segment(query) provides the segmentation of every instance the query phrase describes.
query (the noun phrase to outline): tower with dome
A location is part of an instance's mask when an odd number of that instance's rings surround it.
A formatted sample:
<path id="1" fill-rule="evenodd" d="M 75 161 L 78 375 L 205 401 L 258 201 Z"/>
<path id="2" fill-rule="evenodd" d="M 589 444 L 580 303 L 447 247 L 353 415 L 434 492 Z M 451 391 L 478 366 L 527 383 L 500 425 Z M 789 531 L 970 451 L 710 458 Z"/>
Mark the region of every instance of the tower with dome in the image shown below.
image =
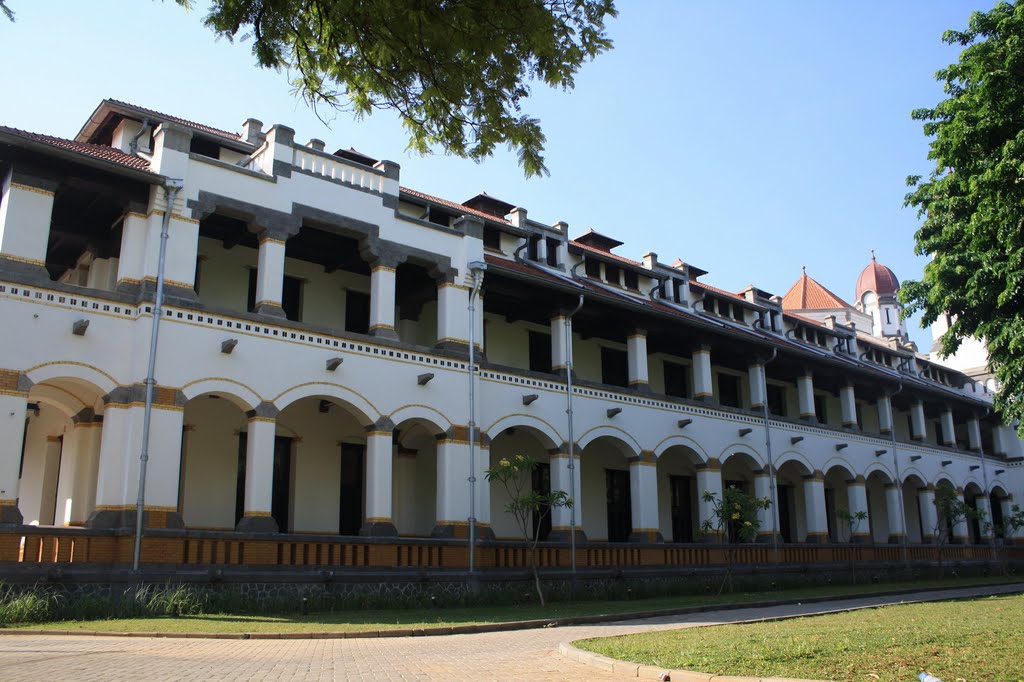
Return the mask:
<path id="1" fill-rule="evenodd" d="M 871 261 L 859 275 L 856 286 L 856 308 L 872 319 L 871 334 L 876 337 L 897 339 L 908 344 L 909 340 L 905 321 L 902 317 L 902 307 L 897 297 L 899 286 L 899 280 L 890 268 L 878 262 L 872 250 Z"/>

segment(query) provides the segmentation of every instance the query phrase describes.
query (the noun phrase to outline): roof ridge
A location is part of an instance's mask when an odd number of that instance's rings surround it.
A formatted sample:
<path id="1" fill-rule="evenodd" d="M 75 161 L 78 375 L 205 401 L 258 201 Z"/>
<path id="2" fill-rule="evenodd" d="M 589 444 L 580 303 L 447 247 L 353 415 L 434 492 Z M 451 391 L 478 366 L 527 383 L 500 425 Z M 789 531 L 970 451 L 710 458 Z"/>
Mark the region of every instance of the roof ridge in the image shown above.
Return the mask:
<path id="1" fill-rule="evenodd" d="M 163 113 L 159 111 L 113 98 L 107 98 L 107 101 L 113 104 L 131 108 L 160 117 L 162 117 L 177 123 L 200 130 L 236 140 L 240 140 L 241 136 L 237 133 L 228 131 L 180 117 Z"/>

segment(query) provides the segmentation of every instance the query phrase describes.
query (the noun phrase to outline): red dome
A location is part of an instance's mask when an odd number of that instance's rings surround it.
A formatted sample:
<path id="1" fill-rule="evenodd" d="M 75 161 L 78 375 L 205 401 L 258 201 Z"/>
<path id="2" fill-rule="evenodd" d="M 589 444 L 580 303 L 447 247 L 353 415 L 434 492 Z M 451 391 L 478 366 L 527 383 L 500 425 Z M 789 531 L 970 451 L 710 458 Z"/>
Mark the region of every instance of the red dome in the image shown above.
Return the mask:
<path id="1" fill-rule="evenodd" d="M 895 294 L 899 288 L 899 281 L 891 269 L 878 263 L 875 259 L 874 253 L 872 251 L 872 261 L 861 273 L 856 284 L 856 298 L 859 302 L 865 292 L 871 291 L 880 296 Z"/>

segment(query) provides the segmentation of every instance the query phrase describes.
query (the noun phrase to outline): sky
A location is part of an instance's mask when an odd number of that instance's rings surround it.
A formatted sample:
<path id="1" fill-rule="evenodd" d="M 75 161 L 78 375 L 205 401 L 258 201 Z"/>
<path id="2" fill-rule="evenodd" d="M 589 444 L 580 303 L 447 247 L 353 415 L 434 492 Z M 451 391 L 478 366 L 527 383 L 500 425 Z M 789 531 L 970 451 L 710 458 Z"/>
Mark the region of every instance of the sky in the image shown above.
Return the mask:
<path id="1" fill-rule="evenodd" d="M 0 63 L 5 64 L 0 100 L 0 125 L 72 138 L 102 98 L 118 99 L 230 131 L 250 117 L 295 128 L 297 141 L 322 138 L 330 150 L 349 147 L 400 163 L 402 185 L 459 202 L 483 192 L 527 209 L 531 218 L 549 224 L 566 220 L 573 238 L 591 228 L 625 242 L 615 253 L 638 260 L 651 250 L 666 264 L 678 258 L 710 272 L 701 280 L 735 292 L 750 284 L 782 296 L 800 275 L 802 269 L 849 302 L 872 251 L 903 280 L 920 278 L 927 258 L 914 255 L 915 210 L 903 207 L 907 175 L 929 172 L 928 140 L 909 112 L 936 104 L 944 95 L 933 73 L 956 60 L 959 50 L 940 42 L 944 30 L 965 27 L 972 11 L 989 9 L 994 2 L 911 0 L 888 2 L 620 0 L 618 17 L 607 24 L 615 48 L 582 67 L 572 91 L 553 90 L 537 83 L 524 109 L 543 123 L 549 177 L 525 179 L 513 153 L 503 150 L 481 163 L 437 154 L 423 157 L 409 153 L 400 120 L 386 111 L 357 121 L 347 112 L 320 111 L 327 125 L 294 94 L 286 73 L 258 69 L 248 42 L 219 40 L 202 23 L 207 0 L 195 0 L 189 13 L 170 0 L 7 0 L 17 22 L 0 21 Z M 912 319 L 909 332 L 924 353 L 932 347 L 931 335 Z"/>

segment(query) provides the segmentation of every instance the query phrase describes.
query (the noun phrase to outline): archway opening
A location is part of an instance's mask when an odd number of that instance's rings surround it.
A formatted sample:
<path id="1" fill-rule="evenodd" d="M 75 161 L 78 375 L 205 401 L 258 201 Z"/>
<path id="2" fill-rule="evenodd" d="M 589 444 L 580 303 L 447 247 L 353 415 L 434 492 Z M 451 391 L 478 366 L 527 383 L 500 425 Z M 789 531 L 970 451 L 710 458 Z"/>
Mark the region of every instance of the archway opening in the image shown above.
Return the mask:
<path id="1" fill-rule="evenodd" d="M 922 543 L 925 539 L 931 537 L 932 529 L 927 527 L 927 510 L 922 514 L 922 493 L 927 488 L 925 483 L 918 475 L 912 474 L 905 478 L 901 486 L 902 490 L 904 518 L 904 525 L 908 542 L 915 543 Z"/>
<path id="2" fill-rule="evenodd" d="M 505 429 L 491 439 L 489 467 L 498 467 L 502 458 L 511 460 L 519 454 L 538 462 L 528 486 L 539 494 L 549 494 L 552 489 L 551 451 L 555 446 L 548 437 L 536 429 L 526 426 L 516 426 Z M 491 525 L 496 538 L 523 540 L 523 531 L 517 524 L 513 516 L 505 510 L 512 499 L 503 486 L 497 483 L 491 483 L 490 492 Z M 541 541 L 547 540 L 551 534 L 553 522 L 551 509 L 532 516 L 526 531 L 530 538 L 537 537 Z"/>
<path id="3" fill-rule="evenodd" d="M 410 537 L 429 537 L 436 524 L 437 516 L 437 438 L 443 431 L 439 426 L 422 419 L 408 419 L 396 426 L 394 433 L 395 450 L 393 464 L 392 488 L 393 520 L 399 535 Z"/>
<path id="4" fill-rule="evenodd" d="M 887 490 L 892 484 L 892 479 L 882 471 L 875 470 L 866 477 L 865 487 L 867 499 L 869 518 L 869 536 L 874 543 L 888 543 L 891 537 L 895 537 L 895 529 L 891 527 L 889 519 L 893 511 L 889 507 L 889 499 L 887 495 Z"/>
<path id="5" fill-rule="evenodd" d="M 796 460 L 791 459 L 778 466 L 776 478 L 778 512 L 779 518 L 779 532 L 783 541 L 789 543 L 806 541 L 808 530 L 806 510 L 807 502 L 807 493 L 805 487 L 805 480 L 812 473 L 807 466 Z"/>
<path id="6" fill-rule="evenodd" d="M 699 454 L 691 448 L 684 445 L 674 445 L 661 454 L 657 461 L 657 473 L 659 516 L 661 524 L 661 533 L 666 540 L 678 543 L 690 543 L 699 539 L 701 522 L 699 515 L 700 492 L 697 487 L 696 466 L 703 462 Z"/>
<path id="7" fill-rule="evenodd" d="M 830 542 L 839 543 L 846 543 L 851 541 L 854 534 L 867 533 L 868 525 L 867 520 L 858 520 L 852 516 L 856 513 L 852 508 L 850 490 L 850 483 L 855 477 L 846 466 L 834 465 L 825 473 L 825 506 L 828 529 L 828 535 Z M 840 510 L 845 510 L 850 516 L 849 520 L 843 517 Z"/>
<path id="8" fill-rule="evenodd" d="M 602 436 L 589 443 L 580 454 L 580 466 L 583 530 L 590 539 L 612 542 L 627 542 L 631 534 L 633 523 L 629 458 L 637 455 L 626 442 L 611 436 Z M 597 503 L 603 498 L 604 504 Z"/>
<path id="9" fill-rule="evenodd" d="M 734 452 L 726 457 L 722 465 L 721 474 L 723 491 L 728 488 L 733 487 L 749 495 L 756 495 L 754 482 L 756 475 L 764 470 L 759 463 L 749 454 L 742 452 Z M 727 541 L 732 542 L 739 542 L 739 529 L 730 523 L 727 529 Z M 701 524 L 709 519 L 700 519 Z M 712 518 L 712 524 L 717 522 Z"/>
<path id="10" fill-rule="evenodd" d="M 233 530 L 242 516 L 244 495 L 246 412 L 250 407 L 233 395 L 221 393 L 206 393 L 193 398 L 186 403 L 184 410 L 184 427 L 179 490 L 179 508 L 186 527 L 200 529 Z"/>

